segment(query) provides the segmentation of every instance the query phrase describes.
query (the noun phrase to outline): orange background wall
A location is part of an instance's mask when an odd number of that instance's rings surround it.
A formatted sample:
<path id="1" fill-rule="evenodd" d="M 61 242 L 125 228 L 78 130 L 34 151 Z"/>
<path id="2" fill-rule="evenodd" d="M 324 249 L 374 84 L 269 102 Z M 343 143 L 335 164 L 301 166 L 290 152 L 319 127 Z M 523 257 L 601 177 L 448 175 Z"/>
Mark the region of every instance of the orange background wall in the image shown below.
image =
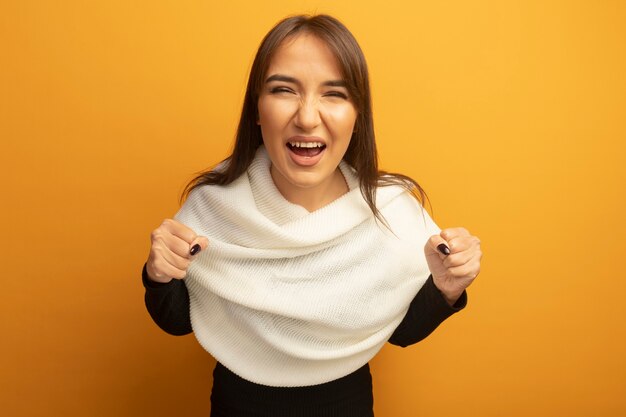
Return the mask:
<path id="1" fill-rule="evenodd" d="M 342 19 L 361 42 L 371 68 L 376 124 L 383 168 L 410 174 L 425 187 L 433 203 L 435 220 L 443 227 L 462 225 L 482 238 L 485 256 L 481 275 L 471 288 L 469 308 L 445 323 L 426 341 L 405 350 L 387 345 L 373 362 L 377 416 L 626 416 L 626 360 L 625 291 L 626 3 L 619 1 L 480 0 L 380 2 L 302 1 L 47 1 L 19 0 L 0 4 L 0 154 L 1 180 L 0 409 L 4 416 L 208 416 L 212 361 L 191 336 L 168 337 L 153 324 L 144 308 L 139 274 L 149 248 L 149 232 L 178 209 L 177 196 L 193 173 L 220 161 L 229 151 L 252 57 L 264 33 L 283 16 L 300 12 L 328 12 Z"/>

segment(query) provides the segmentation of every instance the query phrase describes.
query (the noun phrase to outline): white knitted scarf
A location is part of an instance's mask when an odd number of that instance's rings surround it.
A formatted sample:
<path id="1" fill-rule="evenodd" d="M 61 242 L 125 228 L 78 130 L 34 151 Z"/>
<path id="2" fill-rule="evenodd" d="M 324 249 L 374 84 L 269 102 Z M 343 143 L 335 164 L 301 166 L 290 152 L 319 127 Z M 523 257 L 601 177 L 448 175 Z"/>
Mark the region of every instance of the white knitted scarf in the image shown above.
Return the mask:
<path id="1" fill-rule="evenodd" d="M 429 275 L 423 251 L 426 239 L 439 230 L 415 199 L 399 186 L 380 187 L 377 191 L 377 206 L 394 233 L 376 222 L 359 189 L 357 175 L 349 165 L 342 161 L 340 168 L 351 190 L 327 206 L 312 212 L 287 201 L 275 187 L 270 174 L 270 159 L 262 145 L 247 172 L 228 186 L 202 186 L 194 189 L 176 216 L 178 220 L 209 240 L 209 247 L 192 262 L 185 280 L 190 296 L 192 328 L 199 343 L 221 363 L 243 379 L 270 386 L 305 386 L 323 383 L 347 375 L 367 363 L 381 348 L 404 317 L 410 303 Z"/>

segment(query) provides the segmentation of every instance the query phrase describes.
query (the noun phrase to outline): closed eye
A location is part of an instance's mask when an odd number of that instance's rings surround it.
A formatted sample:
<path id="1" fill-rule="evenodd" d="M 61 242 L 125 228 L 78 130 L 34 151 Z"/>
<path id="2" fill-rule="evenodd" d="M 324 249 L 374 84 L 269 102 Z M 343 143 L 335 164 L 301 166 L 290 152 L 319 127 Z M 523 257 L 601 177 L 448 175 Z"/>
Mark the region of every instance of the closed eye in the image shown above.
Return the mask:
<path id="1" fill-rule="evenodd" d="M 274 87 L 270 89 L 270 93 L 272 94 L 289 93 L 294 93 L 294 91 L 290 88 L 282 86 L 277 86 L 279 87 Z"/>
<path id="2" fill-rule="evenodd" d="M 344 93 L 340 91 L 331 91 L 326 93 L 323 95 L 330 97 L 335 97 L 344 99 L 348 99 L 348 96 Z"/>

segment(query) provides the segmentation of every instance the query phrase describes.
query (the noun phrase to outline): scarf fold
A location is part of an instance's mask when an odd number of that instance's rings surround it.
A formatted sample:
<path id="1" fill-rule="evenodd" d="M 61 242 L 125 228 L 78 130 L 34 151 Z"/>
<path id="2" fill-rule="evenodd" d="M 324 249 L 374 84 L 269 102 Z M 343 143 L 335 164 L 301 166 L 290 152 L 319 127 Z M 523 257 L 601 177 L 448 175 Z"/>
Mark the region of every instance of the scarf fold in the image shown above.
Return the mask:
<path id="1" fill-rule="evenodd" d="M 411 301 L 430 274 L 422 251 L 426 240 L 440 231 L 416 200 L 400 186 L 381 187 L 377 191 L 376 204 L 393 232 L 376 222 L 360 191 L 356 172 L 344 161 L 339 166 L 351 190 L 332 203 L 312 212 L 287 201 L 275 187 L 270 174 L 270 159 L 262 145 L 247 172 L 228 186 L 204 186 L 194 189 L 175 218 L 209 240 L 209 247 L 198 255 L 189 268 L 185 281 L 190 296 L 191 320 L 195 336 L 203 347 L 232 372 L 252 382 L 272 386 L 303 386 L 319 384 L 347 375 L 367 363 L 381 348 L 404 317 Z"/>

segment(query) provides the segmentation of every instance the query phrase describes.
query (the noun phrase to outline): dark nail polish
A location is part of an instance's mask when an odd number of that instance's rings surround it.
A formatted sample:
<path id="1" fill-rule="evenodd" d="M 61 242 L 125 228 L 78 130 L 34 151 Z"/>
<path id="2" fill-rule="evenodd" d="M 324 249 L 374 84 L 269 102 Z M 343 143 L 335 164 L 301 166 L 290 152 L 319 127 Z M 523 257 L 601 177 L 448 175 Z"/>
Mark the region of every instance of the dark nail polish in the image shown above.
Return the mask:
<path id="1" fill-rule="evenodd" d="M 441 253 L 445 255 L 449 255 L 450 254 L 450 250 L 446 245 L 442 243 L 437 246 L 437 248 Z"/>
<path id="2" fill-rule="evenodd" d="M 192 256 L 197 254 L 201 250 L 201 246 L 199 244 L 195 244 L 190 250 L 190 253 Z"/>

